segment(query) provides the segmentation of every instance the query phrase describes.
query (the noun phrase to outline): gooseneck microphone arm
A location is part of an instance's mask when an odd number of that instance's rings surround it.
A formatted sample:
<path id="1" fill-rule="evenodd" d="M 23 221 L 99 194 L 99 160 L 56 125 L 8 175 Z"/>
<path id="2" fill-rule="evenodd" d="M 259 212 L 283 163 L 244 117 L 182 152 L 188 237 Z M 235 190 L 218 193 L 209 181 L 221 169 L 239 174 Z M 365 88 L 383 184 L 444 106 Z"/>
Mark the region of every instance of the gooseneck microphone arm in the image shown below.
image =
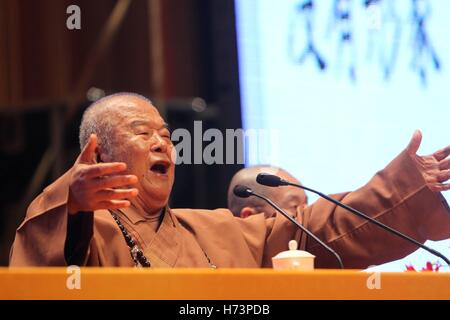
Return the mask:
<path id="1" fill-rule="evenodd" d="M 254 196 L 261 199 L 266 202 L 294 224 L 303 231 L 316 241 L 323 247 L 328 251 L 334 255 L 338 261 L 340 268 L 342 269 L 344 268 L 341 257 L 331 248 L 327 245 L 310 231 L 303 226 L 271 200 L 255 192 L 249 188 L 245 186 L 240 185 L 236 185 L 233 191 L 235 195 L 239 197 L 244 198 L 251 196 Z"/>
<path id="2" fill-rule="evenodd" d="M 444 260 L 450 266 L 450 260 L 445 257 L 444 255 L 437 251 L 398 231 L 384 224 L 365 214 L 360 211 L 355 209 L 320 192 L 302 185 L 297 184 L 289 182 L 277 176 L 269 174 L 262 173 L 257 176 L 257 182 L 263 185 L 274 187 L 283 186 L 292 186 L 306 190 L 312 192 L 329 201 L 368 221 L 389 232 L 409 242 L 414 244 L 419 247 Z"/>

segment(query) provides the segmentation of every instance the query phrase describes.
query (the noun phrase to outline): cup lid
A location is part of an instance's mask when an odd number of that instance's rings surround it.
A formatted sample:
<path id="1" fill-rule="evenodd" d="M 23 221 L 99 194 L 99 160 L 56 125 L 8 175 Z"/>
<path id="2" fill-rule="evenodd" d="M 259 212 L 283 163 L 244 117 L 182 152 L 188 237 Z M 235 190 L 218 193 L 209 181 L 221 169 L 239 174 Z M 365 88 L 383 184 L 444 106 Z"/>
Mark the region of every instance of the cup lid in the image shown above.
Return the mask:
<path id="1" fill-rule="evenodd" d="M 277 259 L 296 258 L 315 258 L 315 256 L 306 251 L 301 250 L 297 250 L 298 246 L 297 241 L 293 240 L 289 241 L 289 249 L 288 251 L 284 251 L 280 253 L 273 257 L 273 259 Z"/>

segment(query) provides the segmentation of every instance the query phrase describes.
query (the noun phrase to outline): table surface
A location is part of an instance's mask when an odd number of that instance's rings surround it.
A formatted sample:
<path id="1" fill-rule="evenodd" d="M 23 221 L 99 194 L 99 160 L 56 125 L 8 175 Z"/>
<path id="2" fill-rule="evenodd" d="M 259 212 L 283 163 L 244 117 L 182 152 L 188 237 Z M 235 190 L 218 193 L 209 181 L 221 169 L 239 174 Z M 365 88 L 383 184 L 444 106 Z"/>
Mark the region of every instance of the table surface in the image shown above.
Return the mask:
<path id="1" fill-rule="evenodd" d="M 254 300 L 267 299 L 393 299 L 450 299 L 450 273 L 420 272 L 379 273 L 350 270 L 323 270 L 307 271 L 260 269 L 151 269 L 120 268 L 0 268 L 0 299 L 168 299 L 172 300 L 205 299 L 235 300 L 248 299 Z"/>

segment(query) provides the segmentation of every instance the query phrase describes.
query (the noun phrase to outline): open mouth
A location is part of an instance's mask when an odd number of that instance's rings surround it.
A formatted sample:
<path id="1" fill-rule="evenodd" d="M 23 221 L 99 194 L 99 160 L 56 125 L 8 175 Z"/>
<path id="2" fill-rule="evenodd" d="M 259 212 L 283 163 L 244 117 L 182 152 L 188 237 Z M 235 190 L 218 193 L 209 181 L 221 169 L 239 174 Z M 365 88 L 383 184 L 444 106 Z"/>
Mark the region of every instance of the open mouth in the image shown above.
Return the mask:
<path id="1" fill-rule="evenodd" d="M 158 162 L 154 164 L 150 167 L 150 169 L 151 171 L 157 174 L 166 175 L 168 171 L 170 164 L 166 162 Z"/>

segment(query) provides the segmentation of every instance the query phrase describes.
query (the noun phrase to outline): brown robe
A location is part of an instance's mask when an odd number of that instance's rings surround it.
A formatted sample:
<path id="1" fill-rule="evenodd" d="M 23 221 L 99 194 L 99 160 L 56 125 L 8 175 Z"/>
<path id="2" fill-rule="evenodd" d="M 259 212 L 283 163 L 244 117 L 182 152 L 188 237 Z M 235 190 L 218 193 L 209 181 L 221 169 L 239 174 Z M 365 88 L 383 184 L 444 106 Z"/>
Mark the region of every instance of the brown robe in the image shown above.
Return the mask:
<path id="1" fill-rule="evenodd" d="M 217 267 L 271 267 L 271 257 L 287 249 L 288 240 L 295 239 L 299 240 L 302 248 L 316 255 L 316 267 L 338 268 L 334 257 L 300 231 L 281 215 L 267 219 L 261 214 L 244 219 L 234 217 L 229 210 L 166 209 L 160 226 L 156 233 L 141 215 L 131 207 L 123 210 L 118 217 L 143 249 L 146 256 L 154 267 L 209 267 L 208 259 Z M 101 210 L 69 216 L 67 209 L 70 170 L 48 187 L 29 206 L 25 220 L 17 230 L 10 258 L 10 266 L 60 266 L 71 264 L 94 266 L 133 266 L 129 249 L 120 230 L 108 210 Z M 420 241 L 447 239 L 450 235 L 450 209 L 441 194 L 430 191 L 411 158 L 404 151 L 384 169 L 376 174 L 369 183 L 354 192 L 338 194 L 333 197 Z M 346 268 L 363 268 L 401 258 L 417 249 L 415 246 L 324 200 L 319 200 L 302 211 L 298 210 L 297 219 L 340 254 Z"/>

